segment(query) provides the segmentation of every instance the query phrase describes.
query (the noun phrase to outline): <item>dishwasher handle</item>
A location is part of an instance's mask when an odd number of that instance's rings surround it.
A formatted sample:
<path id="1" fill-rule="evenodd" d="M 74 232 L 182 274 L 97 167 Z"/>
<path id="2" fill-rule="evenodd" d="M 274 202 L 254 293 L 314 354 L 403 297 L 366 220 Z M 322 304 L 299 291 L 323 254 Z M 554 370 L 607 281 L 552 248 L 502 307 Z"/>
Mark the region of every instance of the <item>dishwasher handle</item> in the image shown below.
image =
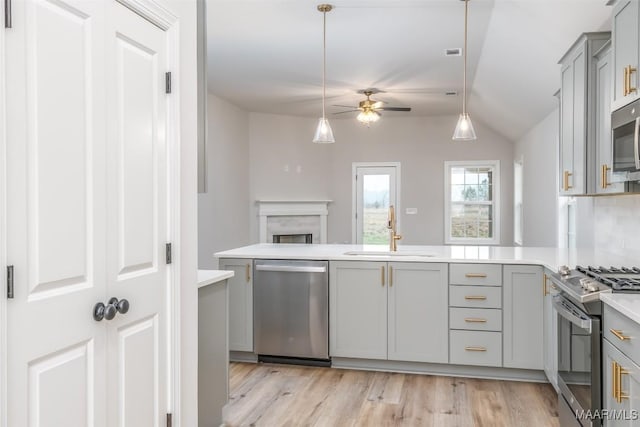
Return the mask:
<path id="1" fill-rule="evenodd" d="M 256 264 L 255 269 L 259 271 L 278 272 L 288 272 L 311 273 L 326 273 L 327 269 L 326 266 L 302 266 L 284 265 L 268 264 L 270 265 L 262 264 Z"/>

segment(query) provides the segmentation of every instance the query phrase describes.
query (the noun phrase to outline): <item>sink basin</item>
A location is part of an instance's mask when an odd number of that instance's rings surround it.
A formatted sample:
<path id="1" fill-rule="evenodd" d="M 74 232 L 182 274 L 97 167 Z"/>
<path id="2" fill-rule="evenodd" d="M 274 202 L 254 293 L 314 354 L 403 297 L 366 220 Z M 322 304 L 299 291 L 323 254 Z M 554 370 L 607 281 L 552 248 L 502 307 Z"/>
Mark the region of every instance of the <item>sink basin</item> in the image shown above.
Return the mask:
<path id="1" fill-rule="evenodd" d="M 344 253 L 344 255 L 363 256 L 378 256 L 385 257 L 389 256 L 396 257 L 432 257 L 436 256 L 435 254 L 419 251 L 375 251 L 358 250 L 354 251 L 349 251 Z"/>

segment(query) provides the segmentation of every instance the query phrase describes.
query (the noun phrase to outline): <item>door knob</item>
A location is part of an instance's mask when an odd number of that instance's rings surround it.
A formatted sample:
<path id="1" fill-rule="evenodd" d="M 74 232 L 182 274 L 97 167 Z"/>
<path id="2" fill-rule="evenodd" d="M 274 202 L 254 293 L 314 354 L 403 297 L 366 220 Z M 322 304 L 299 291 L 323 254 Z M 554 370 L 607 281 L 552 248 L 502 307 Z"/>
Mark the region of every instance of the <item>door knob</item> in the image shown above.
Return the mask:
<path id="1" fill-rule="evenodd" d="M 93 312 L 93 319 L 96 321 L 101 321 L 104 319 L 105 311 L 105 305 L 101 302 L 95 304 Z"/>
<path id="2" fill-rule="evenodd" d="M 118 313 L 124 314 L 128 312 L 130 305 L 128 301 L 129 300 L 124 299 L 118 300 L 118 298 L 113 297 L 109 300 L 108 304 L 114 306 Z"/>

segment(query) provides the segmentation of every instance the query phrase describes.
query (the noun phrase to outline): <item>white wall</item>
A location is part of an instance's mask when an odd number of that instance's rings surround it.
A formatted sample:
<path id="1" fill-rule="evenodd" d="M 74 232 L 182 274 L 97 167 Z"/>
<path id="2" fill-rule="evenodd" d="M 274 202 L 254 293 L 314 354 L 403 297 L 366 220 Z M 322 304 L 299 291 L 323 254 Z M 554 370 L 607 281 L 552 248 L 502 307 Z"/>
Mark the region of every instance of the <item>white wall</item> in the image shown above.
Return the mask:
<path id="1" fill-rule="evenodd" d="M 249 114 L 230 103 L 209 93 L 208 100 L 208 134 L 206 150 L 207 163 L 206 174 L 206 193 L 198 194 L 198 267 L 204 269 L 212 269 L 217 268 L 212 255 L 216 252 L 249 244 L 249 210 L 250 206 L 249 191 Z"/>
<path id="2" fill-rule="evenodd" d="M 514 160 L 523 159 L 523 246 L 533 246 L 552 247 L 556 246 L 558 231 L 557 207 L 558 199 L 557 183 L 558 169 L 557 163 L 559 146 L 558 131 L 559 122 L 558 109 L 557 108 L 514 144 Z"/>
<path id="3" fill-rule="evenodd" d="M 311 142 L 317 119 L 254 113 L 250 113 L 250 174 L 251 200 L 264 199 L 327 199 L 334 200 L 329 206 L 328 242 L 333 243 L 351 242 L 352 178 L 352 162 L 365 162 L 396 161 L 401 163 L 401 208 L 414 207 L 418 209 L 418 215 L 401 215 L 400 221 L 404 244 L 443 244 L 444 208 L 444 160 L 501 160 L 502 213 L 501 245 L 512 245 L 513 239 L 512 204 L 513 196 L 513 144 L 479 122 L 474 122 L 479 139 L 473 142 L 451 142 L 451 136 L 458 116 L 419 117 L 392 117 L 388 115 L 370 128 L 362 125 L 354 119 L 330 119 L 336 140 L 335 144 L 324 145 Z M 251 240 L 258 242 L 257 217 L 254 205 L 251 215 Z"/>

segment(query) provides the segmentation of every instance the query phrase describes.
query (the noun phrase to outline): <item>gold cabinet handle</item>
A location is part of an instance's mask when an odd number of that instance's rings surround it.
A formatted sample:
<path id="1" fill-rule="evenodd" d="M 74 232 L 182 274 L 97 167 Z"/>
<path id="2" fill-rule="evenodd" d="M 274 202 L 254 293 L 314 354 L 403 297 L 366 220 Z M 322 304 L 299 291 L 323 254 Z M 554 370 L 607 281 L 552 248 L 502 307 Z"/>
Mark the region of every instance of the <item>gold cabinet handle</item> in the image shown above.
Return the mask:
<path id="1" fill-rule="evenodd" d="M 637 92 L 637 88 L 632 86 L 631 79 L 631 75 L 637 71 L 637 68 L 633 67 L 630 64 L 628 67 L 627 77 L 628 81 L 627 88 L 627 94 L 629 94 Z"/>
<path id="2" fill-rule="evenodd" d="M 628 77 L 628 67 L 624 67 L 623 74 L 623 96 L 627 96 L 629 94 L 628 89 L 629 80 Z"/>
<path id="3" fill-rule="evenodd" d="M 612 385 L 611 383 L 612 389 L 612 396 L 616 401 L 617 399 L 617 392 L 618 388 L 617 381 L 617 365 L 618 365 L 616 361 L 612 361 L 611 365 L 611 369 Z"/>
<path id="4" fill-rule="evenodd" d="M 625 369 L 619 364 L 615 360 L 612 363 L 612 394 L 615 400 L 619 403 L 621 403 L 623 399 L 628 399 L 629 395 L 621 391 L 621 385 L 622 375 L 628 374 L 630 372 Z"/>
<path id="5" fill-rule="evenodd" d="M 608 171 L 612 169 L 607 165 L 603 163 L 601 170 L 601 189 L 605 189 L 612 184 L 607 181 Z"/>
<path id="6" fill-rule="evenodd" d="M 470 347 L 465 347 L 465 351 L 481 352 L 485 352 L 488 350 L 484 347 L 474 346 L 468 346 Z"/>
<path id="7" fill-rule="evenodd" d="M 392 287 L 393 285 L 393 270 L 392 266 L 389 266 L 389 287 Z"/>
<path id="8" fill-rule="evenodd" d="M 486 300 L 487 298 L 486 296 L 482 296 L 476 295 L 477 296 L 472 295 L 464 296 L 465 300 Z"/>
<path id="9" fill-rule="evenodd" d="M 381 284 L 383 288 L 385 285 L 385 267 L 383 266 L 381 266 Z"/>
<path id="10" fill-rule="evenodd" d="M 547 282 L 547 275 L 545 274 L 543 274 L 543 297 L 547 295 L 548 295 Z"/>
<path id="11" fill-rule="evenodd" d="M 622 331 L 618 330 L 612 328 L 611 330 L 610 328 L 610 332 L 622 341 L 629 340 L 631 339 L 631 337 L 623 335 Z"/>
<path id="12" fill-rule="evenodd" d="M 574 187 L 569 184 L 569 176 L 570 178 L 573 174 L 570 172 L 565 170 L 564 172 L 563 179 L 563 187 L 564 191 L 568 191 L 568 190 L 573 188 Z"/>
<path id="13" fill-rule="evenodd" d="M 470 278 L 486 278 L 487 276 L 487 274 L 483 273 L 467 273 L 466 272 L 465 277 Z"/>
<path id="14" fill-rule="evenodd" d="M 470 323 L 486 323 L 487 321 L 486 319 L 480 318 L 464 318 L 465 322 Z"/>
<path id="15" fill-rule="evenodd" d="M 250 274 L 250 264 L 246 264 L 246 282 L 250 282 L 251 277 Z"/>

